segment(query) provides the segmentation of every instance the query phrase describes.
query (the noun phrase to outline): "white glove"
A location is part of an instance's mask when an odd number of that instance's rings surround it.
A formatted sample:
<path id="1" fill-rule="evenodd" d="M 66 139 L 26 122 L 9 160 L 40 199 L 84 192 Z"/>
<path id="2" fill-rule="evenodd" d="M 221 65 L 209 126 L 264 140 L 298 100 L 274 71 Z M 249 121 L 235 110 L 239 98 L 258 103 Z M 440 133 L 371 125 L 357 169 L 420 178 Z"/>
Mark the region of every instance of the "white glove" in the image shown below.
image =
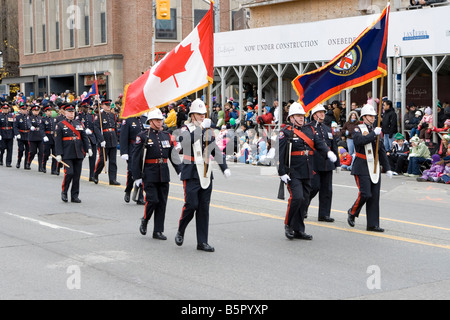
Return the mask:
<path id="1" fill-rule="evenodd" d="M 340 173 L 342 168 L 340 167 L 336 167 L 336 170 L 335 168 L 336 173 Z"/>
<path id="2" fill-rule="evenodd" d="M 31 131 L 35 131 L 37 129 L 33 126 L 31 126 L 30 129 Z"/>
<path id="3" fill-rule="evenodd" d="M 393 172 L 389 170 L 390 171 L 386 171 L 386 174 L 388 178 L 392 179 L 393 175 Z"/>
<path id="4" fill-rule="evenodd" d="M 16 139 L 19 140 L 21 139 L 21 135 L 19 134 L 20 135 L 16 135 Z"/>
<path id="5" fill-rule="evenodd" d="M 380 135 L 382 131 L 381 127 L 376 127 L 374 130 L 374 131 L 376 135 Z"/>
<path id="6" fill-rule="evenodd" d="M 44 142 L 48 142 L 49 140 L 49 139 L 46 135 L 43 139 Z"/>
<path id="7" fill-rule="evenodd" d="M 62 157 L 63 156 L 59 155 L 57 156 L 56 157 L 56 161 L 60 163 L 62 161 Z"/>
<path id="8" fill-rule="evenodd" d="M 290 177 L 286 174 L 280 177 L 280 179 L 286 184 L 290 181 L 291 181 Z"/>
<path id="9" fill-rule="evenodd" d="M 335 162 L 337 161 L 337 156 L 333 153 L 335 152 L 329 151 L 328 150 L 327 156 L 330 161 L 334 163 Z"/>
<path id="10" fill-rule="evenodd" d="M 2 136 L 0 134 L 0 142 L 2 140 Z"/>
<path id="11" fill-rule="evenodd" d="M 230 169 L 226 169 L 223 173 L 226 178 L 229 178 L 231 176 L 231 172 Z"/>
<path id="12" fill-rule="evenodd" d="M 103 149 L 106 145 L 106 141 L 104 141 L 100 143 L 100 145 Z"/>
<path id="13" fill-rule="evenodd" d="M 140 186 L 142 183 L 142 179 L 139 179 L 135 180 L 135 183 L 136 187 L 140 187 Z"/>
<path id="14" fill-rule="evenodd" d="M 205 118 L 202 123 L 201 126 L 205 129 L 210 128 L 211 126 L 211 119 L 207 118 Z"/>
<path id="15" fill-rule="evenodd" d="M 178 175 L 179 179 L 181 179 L 181 171 Z"/>
<path id="16" fill-rule="evenodd" d="M 92 135 L 92 131 L 90 129 L 86 129 L 85 131 L 87 135 Z"/>
<path id="17" fill-rule="evenodd" d="M 88 149 L 88 156 L 91 157 L 93 156 L 93 152 L 92 149 Z"/>
<path id="18" fill-rule="evenodd" d="M 128 161 L 129 159 L 129 158 L 128 154 L 125 154 L 121 155 L 121 158 L 124 160 Z"/>

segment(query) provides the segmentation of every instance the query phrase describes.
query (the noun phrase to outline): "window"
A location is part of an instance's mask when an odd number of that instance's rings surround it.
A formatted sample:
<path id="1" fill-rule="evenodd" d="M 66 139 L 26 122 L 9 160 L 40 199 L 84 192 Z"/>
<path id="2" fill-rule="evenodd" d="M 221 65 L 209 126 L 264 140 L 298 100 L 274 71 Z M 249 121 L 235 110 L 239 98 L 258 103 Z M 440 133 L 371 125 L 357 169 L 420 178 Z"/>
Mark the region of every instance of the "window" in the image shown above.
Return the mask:
<path id="1" fill-rule="evenodd" d="M 24 39 L 24 53 L 26 54 L 30 54 L 34 52 L 34 44 L 33 46 L 34 35 L 33 24 L 34 26 L 33 11 L 33 0 L 23 0 L 23 23 L 24 33 L 23 31 Z"/>
<path id="2" fill-rule="evenodd" d="M 78 46 L 81 47 L 90 45 L 90 0 L 78 0 L 77 3 L 78 10 L 78 14 L 77 19 L 78 19 L 77 26 Z"/>
<path id="3" fill-rule="evenodd" d="M 175 8 L 171 8 L 171 19 L 169 20 L 156 20 L 156 39 L 165 40 L 177 40 L 177 16 L 176 18 L 177 9 Z"/>
<path id="4" fill-rule="evenodd" d="M 48 0 L 48 36 L 49 50 L 51 51 L 60 50 L 60 7 L 59 0 Z"/>
<path id="5" fill-rule="evenodd" d="M 93 20 L 94 40 L 94 44 L 107 44 L 107 13 L 106 9 L 107 5 L 107 0 L 94 0 L 93 3 Z"/>
<path id="6" fill-rule="evenodd" d="M 62 0 L 63 19 L 64 23 L 61 25 L 63 33 L 63 49 L 70 49 L 75 47 L 75 34 L 76 20 L 77 9 L 74 4 L 74 0 Z"/>
<path id="7" fill-rule="evenodd" d="M 46 37 L 46 31 L 47 33 L 46 26 L 46 0 L 37 0 L 36 3 L 35 7 L 36 27 L 36 52 L 44 52 L 47 50 Z"/>

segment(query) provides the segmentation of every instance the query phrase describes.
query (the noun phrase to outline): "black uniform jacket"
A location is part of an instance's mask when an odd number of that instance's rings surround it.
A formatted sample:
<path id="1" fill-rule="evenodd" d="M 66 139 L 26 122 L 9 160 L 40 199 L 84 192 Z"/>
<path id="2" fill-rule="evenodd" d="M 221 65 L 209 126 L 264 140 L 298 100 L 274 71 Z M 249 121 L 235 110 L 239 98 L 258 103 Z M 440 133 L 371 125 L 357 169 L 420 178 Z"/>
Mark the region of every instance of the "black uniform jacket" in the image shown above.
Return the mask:
<path id="1" fill-rule="evenodd" d="M 81 122 L 85 128 L 91 130 L 92 134 L 88 135 L 87 135 L 90 142 L 93 145 L 97 144 L 97 141 L 101 139 L 99 138 L 102 134 L 100 130 L 100 128 L 95 125 L 94 120 L 95 116 L 93 114 L 89 114 L 82 112 L 81 112 L 77 115 L 76 119 L 80 121 L 82 121 Z"/>
<path id="2" fill-rule="evenodd" d="M 28 140 L 31 141 L 37 142 L 42 141 L 45 136 L 45 133 L 42 118 L 41 116 L 30 115 L 28 118 L 28 126 L 30 129 Z M 31 127 L 33 127 L 36 129 L 33 131 L 31 131 Z"/>
<path id="3" fill-rule="evenodd" d="M 101 114 L 95 114 L 95 124 L 102 133 L 98 138 L 99 138 L 98 144 L 106 140 L 106 148 L 113 148 L 117 147 L 118 143 L 117 129 L 116 122 L 116 115 L 112 113 L 108 112 L 101 112 Z M 101 119 L 101 125 L 100 122 L 100 117 Z"/>
<path id="4" fill-rule="evenodd" d="M 120 135 L 120 151 L 121 155 L 127 154 L 131 156 L 133 151 L 133 147 L 135 144 L 137 135 L 143 131 L 144 131 L 143 123 L 142 122 L 141 117 L 133 117 L 126 119 L 122 120 L 122 123 Z"/>
<path id="5" fill-rule="evenodd" d="M 28 140 L 28 136 L 30 131 L 30 127 L 28 125 L 28 115 L 24 114 L 18 114 L 14 119 L 14 134 L 15 136 L 19 135 L 21 136 L 20 140 Z"/>
<path id="6" fill-rule="evenodd" d="M 147 131 L 143 131 L 136 136 L 136 141 L 134 147 L 133 157 L 131 158 L 132 164 L 132 177 L 136 180 L 142 178 L 144 183 L 149 182 L 170 182 L 170 176 L 168 162 L 170 160 L 178 175 L 181 169 L 181 162 L 179 159 L 178 153 L 174 149 L 174 142 L 172 141 L 172 137 L 168 132 L 151 129 Z M 173 150 L 175 155 L 176 156 L 172 157 Z M 145 153 L 145 159 L 143 159 L 143 153 Z"/>
<path id="7" fill-rule="evenodd" d="M 313 174 L 313 162 L 312 155 L 317 152 L 326 159 L 327 153 L 330 150 L 323 140 L 318 135 L 314 129 L 310 124 L 306 124 L 301 127 L 295 126 L 295 129 L 299 130 L 311 140 L 313 148 L 303 139 L 296 134 L 295 134 L 292 126 L 287 126 L 280 131 L 279 138 L 279 162 L 278 171 L 279 177 L 289 173 L 290 178 L 307 179 L 311 179 Z M 287 148 L 289 141 L 292 141 L 290 168 L 287 168 L 286 156 L 289 151 Z"/>
<path id="8" fill-rule="evenodd" d="M 217 146 L 215 142 L 214 132 L 210 129 L 206 130 L 199 126 L 192 132 L 190 132 L 187 126 L 183 126 L 179 137 L 178 138 L 181 144 L 183 152 L 183 164 L 181 172 L 181 180 L 195 179 L 199 179 L 197 168 L 193 156 L 194 158 L 193 144 L 200 139 L 203 141 L 202 146 L 202 150 L 207 150 L 208 154 L 212 155 L 223 173 L 228 168 L 225 156 Z M 206 136 L 208 140 L 208 148 L 206 148 Z M 213 174 L 211 172 L 211 178 L 213 178 Z"/>
<path id="9" fill-rule="evenodd" d="M 365 151 L 365 145 L 372 142 L 372 149 L 375 155 L 377 136 L 373 130 L 373 127 L 367 126 L 369 133 L 365 135 L 362 134 L 361 130 L 359 126 L 355 128 L 353 133 L 352 133 L 356 156 L 353 164 L 351 174 L 354 175 L 370 175 L 367 163 Z M 378 155 L 379 163 L 386 171 L 390 171 L 390 165 L 386 153 L 383 142 L 380 137 Z"/>
<path id="10" fill-rule="evenodd" d="M 340 166 L 339 152 L 336 140 L 333 138 L 333 134 L 331 128 L 323 123 L 319 123 L 315 121 L 312 121 L 311 124 L 313 128 L 319 137 L 325 142 L 328 147 L 337 157 L 337 161 L 334 163 L 326 156 L 322 156 L 319 152 L 314 153 L 313 158 L 313 170 L 317 172 L 318 171 L 331 171 Z"/>
<path id="11" fill-rule="evenodd" d="M 49 140 L 46 144 L 49 145 L 54 145 L 54 135 L 57 122 L 56 118 L 49 117 L 45 117 L 41 120 L 43 120 L 43 125 L 45 133 Z"/>
<path id="12" fill-rule="evenodd" d="M 0 135 L 1 135 L 3 139 L 13 139 L 14 135 L 13 127 L 14 125 L 14 114 L 10 113 L 4 114 L 5 113 L 0 113 Z"/>
<path id="13" fill-rule="evenodd" d="M 56 125 L 55 134 L 55 151 L 56 155 L 62 155 L 62 159 L 83 159 L 86 153 L 90 147 L 90 144 L 82 124 L 79 120 L 65 120 L 60 122 Z"/>

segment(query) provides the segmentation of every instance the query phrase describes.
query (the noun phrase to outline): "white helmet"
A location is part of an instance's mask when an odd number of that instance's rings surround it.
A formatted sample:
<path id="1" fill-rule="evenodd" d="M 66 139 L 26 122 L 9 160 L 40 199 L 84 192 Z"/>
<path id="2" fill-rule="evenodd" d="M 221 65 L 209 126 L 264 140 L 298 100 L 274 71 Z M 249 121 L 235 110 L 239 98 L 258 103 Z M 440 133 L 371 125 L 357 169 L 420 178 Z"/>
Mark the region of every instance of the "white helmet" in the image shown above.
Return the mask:
<path id="1" fill-rule="evenodd" d="M 150 111 L 146 114 L 147 118 L 147 122 L 149 120 L 156 119 L 160 120 L 164 120 L 164 117 L 160 109 L 156 108 Z"/>
<path id="2" fill-rule="evenodd" d="M 289 109 L 289 111 L 288 118 L 292 116 L 293 115 L 299 114 L 300 115 L 304 115 L 306 114 L 301 104 L 297 102 L 293 102 L 295 103 L 292 103 Z"/>
<path id="3" fill-rule="evenodd" d="M 325 107 L 321 104 L 319 104 L 317 105 L 312 109 L 311 110 L 310 112 L 311 116 L 315 113 L 321 111 L 327 112 L 326 111 Z"/>
<path id="4" fill-rule="evenodd" d="M 376 116 L 377 114 L 377 113 L 372 105 L 366 104 L 366 106 L 365 104 L 361 110 L 361 117 L 366 116 L 364 115 L 369 115 Z"/>
<path id="5" fill-rule="evenodd" d="M 198 98 L 199 99 L 194 100 L 191 105 L 190 108 L 189 115 L 193 113 L 202 114 L 206 114 L 207 112 L 205 104 L 202 100 Z"/>

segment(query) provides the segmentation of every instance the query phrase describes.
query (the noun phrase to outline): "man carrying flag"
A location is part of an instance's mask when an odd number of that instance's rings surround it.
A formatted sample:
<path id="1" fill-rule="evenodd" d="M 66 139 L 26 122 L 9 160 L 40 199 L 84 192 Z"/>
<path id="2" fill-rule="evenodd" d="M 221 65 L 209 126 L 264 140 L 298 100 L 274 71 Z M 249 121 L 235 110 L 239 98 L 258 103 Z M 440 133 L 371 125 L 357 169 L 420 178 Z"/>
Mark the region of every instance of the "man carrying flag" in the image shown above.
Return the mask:
<path id="1" fill-rule="evenodd" d="M 386 61 L 386 48 L 388 31 L 389 9 L 389 4 L 375 22 L 361 33 L 352 44 L 321 68 L 305 74 L 299 75 L 292 83 L 300 98 L 300 102 L 307 112 L 317 105 L 346 89 L 360 86 L 378 78 L 386 76 L 387 72 Z M 362 206 L 366 203 L 367 219 L 367 230 L 379 232 L 385 231 L 379 225 L 380 168 L 378 163 L 379 159 L 390 178 L 392 175 L 382 143 L 379 153 L 379 138 L 381 133 L 380 122 L 381 115 L 378 111 L 378 127 L 374 123 L 377 113 L 373 107 L 366 105 L 361 112 L 364 123 L 356 128 L 352 134 L 355 146 L 356 156 L 352 171 L 359 189 L 358 198 L 348 212 L 348 223 L 353 228 L 355 224 L 355 219 L 359 214 Z M 381 93 L 383 88 L 383 78 L 382 78 Z"/>

